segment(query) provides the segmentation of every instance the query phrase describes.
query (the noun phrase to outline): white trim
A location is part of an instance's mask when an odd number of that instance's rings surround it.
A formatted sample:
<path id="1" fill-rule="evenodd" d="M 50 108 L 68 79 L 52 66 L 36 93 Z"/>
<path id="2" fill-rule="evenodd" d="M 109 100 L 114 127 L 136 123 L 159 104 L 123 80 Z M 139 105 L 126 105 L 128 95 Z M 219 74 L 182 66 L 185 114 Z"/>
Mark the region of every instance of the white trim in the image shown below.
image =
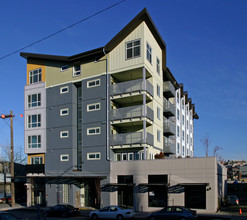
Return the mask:
<path id="1" fill-rule="evenodd" d="M 60 116 L 64 116 L 69 115 L 69 109 L 67 108 L 63 108 L 65 109 L 60 109 Z M 67 113 L 62 113 L 63 111 L 67 111 Z"/>
<path id="2" fill-rule="evenodd" d="M 68 138 L 69 136 L 69 131 L 60 131 L 60 138 Z M 64 137 L 63 134 L 66 134 Z"/>
<path id="3" fill-rule="evenodd" d="M 127 41 L 125 44 L 125 60 L 128 60 L 136 58 L 141 57 L 141 38 L 138 38 L 138 39 Z M 127 49 L 128 51 L 127 45 L 128 43 L 133 43 L 137 41 L 139 41 L 139 45 L 140 51 L 139 49 L 140 54 L 138 56 L 134 56 L 134 48 L 136 47 L 132 44 L 131 48 L 132 50 L 133 55 L 132 53 L 132 55 L 133 56 L 128 58 L 127 55 Z"/>
<path id="4" fill-rule="evenodd" d="M 89 88 L 96 87 L 101 85 L 101 80 L 99 79 L 95 79 L 93 80 L 87 81 L 87 88 Z M 91 83 L 93 82 L 96 84 L 92 85 L 88 85 Z M 98 84 L 96 83 L 99 82 Z"/>
<path id="5" fill-rule="evenodd" d="M 101 109 L 100 103 L 91 103 L 93 104 L 88 104 L 87 107 L 87 112 L 95 111 L 100 110 L 100 107 Z M 90 107 L 93 107 L 94 105 L 94 109 L 90 109 Z"/>
<path id="6" fill-rule="evenodd" d="M 69 161 L 69 154 L 61 154 L 60 157 L 60 161 Z M 67 159 L 63 159 L 63 157 L 67 157 Z"/>
<path id="7" fill-rule="evenodd" d="M 73 77 L 76 77 L 81 75 L 81 65 L 80 64 L 78 65 L 79 64 L 74 64 L 73 67 Z M 80 68 L 80 70 L 75 71 L 75 66 L 79 66 Z"/>
<path id="8" fill-rule="evenodd" d="M 87 128 L 87 135 L 97 135 L 101 133 L 101 128 L 99 127 L 94 127 L 92 128 Z M 90 133 L 90 130 L 94 130 L 94 133 Z"/>
<path id="9" fill-rule="evenodd" d="M 87 153 L 87 160 L 100 160 L 101 158 L 101 153 L 99 152 L 90 152 L 92 153 Z M 90 158 L 90 155 L 95 155 L 95 157 L 94 158 Z M 99 155 L 99 157 L 96 157 L 96 155 Z"/>
<path id="10" fill-rule="evenodd" d="M 69 92 L 69 86 L 63 86 L 65 87 L 60 87 L 60 94 L 64 94 Z M 63 89 L 66 89 L 66 91 L 63 91 Z"/>

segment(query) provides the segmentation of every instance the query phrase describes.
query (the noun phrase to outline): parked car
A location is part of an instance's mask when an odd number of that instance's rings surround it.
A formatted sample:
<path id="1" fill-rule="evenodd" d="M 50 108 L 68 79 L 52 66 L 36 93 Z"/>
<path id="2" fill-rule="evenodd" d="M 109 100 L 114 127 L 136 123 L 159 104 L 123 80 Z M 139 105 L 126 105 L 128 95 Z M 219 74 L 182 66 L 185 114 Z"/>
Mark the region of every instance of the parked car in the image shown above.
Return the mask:
<path id="1" fill-rule="evenodd" d="M 11 196 L 7 196 L 5 197 L 0 199 L 0 203 L 11 203 Z"/>
<path id="2" fill-rule="evenodd" d="M 14 215 L 10 213 L 6 212 L 0 212 L 0 220 L 25 220 L 22 218 L 18 218 Z"/>
<path id="3" fill-rule="evenodd" d="M 124 207 L 116 206 L 108 206 L 101 209 L 102 210 L 95 211 L 91 211 L 89 215 L 90 218 L 94 220 L 98 219 L 115 219 L 120 220 L 134 218 L 134 216 L 135 214 L 133 209 L 125 209 Z"/>
<path id="4" fill-rule="evenodd" d="M 170 206 L 165 208 L 164 208 L 159 211 L 151 213 L 148 216 L 148 220 L 152 220 L 167 219 L 167 220 L 170 219 L 188 220 L 197 219 L 197 215 L 196 211 L 192 210 L 191 210 L 188 208 L 186 208 L 178 206 Z"/>
<path id="5" fill-rule="evenodd" d="M 227 196 L 224 203 L 226 206 L 230 206 L 237 205 L 238 207 L 239 203 L 239 198 L 235 195 L 231 195 Z"/>
<path id="6" fill-rule="evenodd" d="M 74 207 L 71 205 L 64 205 L 61 204 L 57 205 L 44 212 L 44 216 L 51 217 L 66 217 L 79 216 L 80 214 L 79 209 Z"/>

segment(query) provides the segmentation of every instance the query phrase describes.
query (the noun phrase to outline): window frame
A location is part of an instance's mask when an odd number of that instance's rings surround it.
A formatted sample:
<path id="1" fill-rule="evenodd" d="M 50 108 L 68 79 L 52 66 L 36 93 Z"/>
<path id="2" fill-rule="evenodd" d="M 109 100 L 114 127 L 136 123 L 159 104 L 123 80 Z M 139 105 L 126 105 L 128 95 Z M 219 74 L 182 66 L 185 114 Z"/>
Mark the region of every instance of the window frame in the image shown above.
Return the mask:
<path id="1" fill-rule="evenodd" d="M 41 143 L 42 143 L 41 139 L 41 135 L 30 135 L 26 138 L 28 138 L 27 142 L 28 144 L 28 149 L 36 149 L 41 148 Z M 34 137 L 36 137 L 37 142 L 36 140 L 36 142 L 32 142 Z M 37 147 L 32 147 L 35 146 Z"/>
<path id="2" fill-rule="evenodd" d="M 60 109 L 60 116 L 65 116 L 69 115 L 69 108 L 63 108 L 65 109 Z M 63 111 L 67 111 L 67 113 L 62 113 Z"/>
<path id="3" fill-rule="evenodd" d="M 62 65 L 60 68 L 60 72 L 63 72 L 68 70 L 69 66 L 67 63 L 66 65 Z M 65 69 L 62 68 L 66 67 L 65 68 Z"/>
<path id="4" fill-rule="evenodd" d="M 36 93 L 34 94 L 29 94 L 27 98 L 27 107 L 30 108 L 34 108 L 40 106 L 41 106 L 41 93 Z M 33 98 L 36 97 L 36 101 L 33 101 Z"/>
<path id="5" fill-rule="evenodd" d="M 35 114 L 33 115 L 28 115 L 27 118 L 27 128 L 37 128 L 41 127 L 41 114 Z M 35 121 L 33 121 L 33 116 L 34 116 L 38 117 L 35 119 L 37 119 L 35 123 Z M 37 126 L 34 126 L 35 125 Z"/>
<path id="6" fill-rule="evenodd" d="M 81 75 L 81 65 L 79 64 L 74 64 L 73 67 L 73 77 L 77 77 Z M 76 70 L 75 67 L 80 67 L 79 70 Z"/>
<path id="7" fill-rule="evenodd" d="M 60 87 L 60 94 L 64 94 L 69 93 L 69 86 L 62 86 L 64 87 Z M 66 89 L 66 91 L 63 91 L 63 89 Z"/>
<path id="8" fill-rule="evenodd" d="M 146 42 L 146 57 L 150 64 L 152 64 L 152 48 L 148 42 Z"/>
<path id="9" fill-rule="evenodd" d="M 60 138 L 68 138 L 69 136 L 69 131 L 67 130 L 65 131 L 60 131 Z M 62 135 L 65 134 L 67 133 L 67 135 L 65 136 Z"/>
<path id="10" fill-rule="evenodd" d="M 157 108 L 157 117 L 160 121 L 161 119 L 161 110 L 158 106 Z"/>
<path id="11" fill-rule="evenodd" d="M 101 134 L 101 127 L 94 127 L 90 128 L 87 128 L 87 135 L 97 135 Z M 90 133 L 90 130 L 95 130 L 95 133 Z M 97 131 L 98 129 L 98 133 Z"/>
<path id="12" fill-rule="evenodd" d="M 136 58 L 141 57 L 141 40 L 139 37 L 138 39 L 132 40 L 125 43 L 125 59 L 128 60 Z M 135 55 L 135 48 L 138 48 L 139 47 L 139 54 L 137 55 Z M 132 56 L 130 57 L 128 57 L 128 50 L 131 50 L 132 54 Z M 133 44 L 136 42 L 138 42 L 139 40 L 139 45 L 138 44 L 137 46 Z M 127 45 L 129 44 L 132 43 L 132 46 L 128 48 Z"/>
<path id="13" fill-rule="evenodd" d="M 35 84 L 41 82 L 42 82 L 42 68 L 40 67 L 41 68 L 34 69 L 30 71 L 29 72 L 29 84 Z M 35 71 L 38 71 L 37 74 L 34 74 Z M 37 75 L 37 81 L 33 80 L 36 78 Z"/>
<path id="14" fill-rule="evenodd" d="M 87 81 L 87 88 L 91 88 L 96 87 L 101 85 L 101 80 L 99 79 L 94 79 L 96 80 L 91 80 Z M 94 85 L 89 85 L 90 83 L 94 82 L 96 83 Z M 100 83 L 97 84 L 98 81 Z"/>
<path id="15" fill-rule="evenodd" d="M 60 160 L 61 162 L 65 162 L 69 161 L 69 154 L 60 154 Z M 63 159 L 64 156 L 68 158 L 67 159 Z"/>
<path id="16" fill-rule="evenodd" d="M 161 132 L 158 128 L 157 130 L 157 141 L 160 142 L 161 142 Z"/>
<path id="17" fill-rule="evenodd" d="M 87 153 L 87 160 L 101 160 L 101 152 L 89 152 L 91 153 Z M 94 158 L 90 158 L 91 155 L 95 155 L 95 157 Z M 99 157 L 96 157 L 96 155 L 99 155 Z"/>
<path id="18" fill-rule="evenodd" d="M 44 164 L 44 156 L 34 156 L 30 157 L 30 165 L 40 164 Z M 32 164 L 33 160 L 37 159 L 39 160 L 39 163 L 33 163 Z"/>
<path id="19" fill-rule="evenodd" d="M 157 56 L 156 59 L 156 70 L 158 74 L 159 76 L 160 74 L 160 60 Z"/>
<path id="20" fill-rule="evenodd" d="M 95 103 L 87 104 L 87 112 L 97 111 L 101 109 L 100 101 L 99 103 Z M 94 109 L 88 109 L 92 106 L 96 106 L 95 107 Z"/>
<path id="21" fill-rule="evenodd" d="M 161 95 L 161 91 L 160 93 L 161 89 L 161 88 L 159 84 L 157 84 L 157 95 L 160 99 Z"/>

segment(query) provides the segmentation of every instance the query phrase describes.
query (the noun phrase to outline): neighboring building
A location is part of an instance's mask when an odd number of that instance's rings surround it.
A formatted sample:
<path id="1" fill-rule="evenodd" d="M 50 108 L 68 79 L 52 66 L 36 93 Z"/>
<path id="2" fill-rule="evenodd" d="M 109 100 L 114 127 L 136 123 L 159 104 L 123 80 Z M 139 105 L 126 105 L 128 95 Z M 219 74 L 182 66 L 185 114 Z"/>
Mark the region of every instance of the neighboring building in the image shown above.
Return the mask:
<path id="1" fill-rule="evenodd" d="M 163 152 L 166 157 L 193 157 L 194 150 L 193 141 L 193 119 L 198 119 L 194 104 L 183 89 L 183 84 L 178 84 L 176 80 L 166 65 L 166 46 L 146 9 L 144 9 L 109 42 L 103 47 L 71 56 L 62 56 L 27 53 L 21 53 L 21 56 L 27 59 L 27 84 L 25 88 L 25 152 L 28 156 L 28 182 L 27 187 L 28 205 L 39 203 L 50 206 L 59 203 L 69 203 L 78 207 L 92 206 L 97 208 L 111 200 L 110 193 L 101 198 L 101 187 L 105 184 L 109 183 L 114 167 L 118 167 L 122 162 L 139 164 L 139 160 L 145 160 L 145 164 L 158 162 L 152 162 L 156 154 Z M 175 158 L 173 162 L 180 162 Z M 169 177 L 165 178 L 169 182 Z"/>

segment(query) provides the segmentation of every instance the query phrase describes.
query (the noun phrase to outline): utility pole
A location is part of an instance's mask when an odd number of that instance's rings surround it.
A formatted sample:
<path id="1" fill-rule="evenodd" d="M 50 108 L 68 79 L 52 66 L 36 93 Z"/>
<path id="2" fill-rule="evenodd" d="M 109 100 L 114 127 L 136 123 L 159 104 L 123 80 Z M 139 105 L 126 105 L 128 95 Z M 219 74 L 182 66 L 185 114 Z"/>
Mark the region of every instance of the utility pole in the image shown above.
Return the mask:
<path id="1" fill-rule="evenodd" d="M 11 204 L 13 208 L 15 205 L 15 193 L 14 172 L 14 152 L 13 135 L 13 118 L 14 116 L 12 111 L 11 110 L 9 115 L 2 115 L 0 116 L 2 119 L 9 118 L 10 118 L 10 129 L 11 145 L 11 162 L 10 166 L 11 172 Z"/>

